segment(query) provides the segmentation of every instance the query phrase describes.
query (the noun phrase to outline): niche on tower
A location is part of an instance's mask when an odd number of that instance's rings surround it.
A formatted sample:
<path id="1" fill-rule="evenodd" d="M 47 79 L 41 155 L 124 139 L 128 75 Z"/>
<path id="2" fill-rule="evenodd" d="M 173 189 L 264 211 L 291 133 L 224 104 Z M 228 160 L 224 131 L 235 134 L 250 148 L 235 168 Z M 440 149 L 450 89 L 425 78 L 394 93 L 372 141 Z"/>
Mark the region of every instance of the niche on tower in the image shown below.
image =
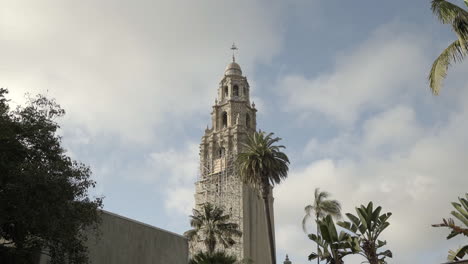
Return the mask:
<path id="1" fill-rule="evenodd" d="M 239 96 L 239 89 L 238 85 L 234 85 L 233 88 L 233 96 L 237 96 L 235 97 Z"/>
<path id="2" fill-rule="evenodd" d="M 225 110 L 222 114 L 222 128 L 226 128 L 228 125 L 228 116 L 226 111 Z"/>
<path id="3" fill-rule="evenodd" d="M 229 94 L 229 91 L 228 86 L 224 86 L 224 99 L 228 98 Z"/>

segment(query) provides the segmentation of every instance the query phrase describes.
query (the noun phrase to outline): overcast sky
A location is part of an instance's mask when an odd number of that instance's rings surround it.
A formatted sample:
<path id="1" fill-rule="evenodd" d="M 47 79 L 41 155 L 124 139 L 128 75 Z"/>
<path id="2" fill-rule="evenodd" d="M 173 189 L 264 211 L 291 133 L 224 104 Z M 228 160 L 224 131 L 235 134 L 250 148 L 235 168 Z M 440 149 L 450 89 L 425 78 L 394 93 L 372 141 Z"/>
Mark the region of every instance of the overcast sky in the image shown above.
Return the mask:
<path id="1" fill-rule="evenodd" d="M 275 217 L 278 258 L 282 262 L 287 252 L 294 263 L 307 263 L 307 256 L 316 248 L 301 229 L 304 206 L 313 202 L 313 189 L 320 187 L 342 202 L 344 212 L 354 212 L 354 207 L 372 201 L 393 213 L 390 227 L 381 235 L 395 255 L 388 263 L 408 264 L 442 263 L 448 251 L 462 244 L 462 239 L 444 240 L 449 231 L 430 227 L 452 211 L 450 203 L 468 191 L 468 63 L 455 65 L 450 71 L 440 96 L 434 97 L 429 92 L 427 74 L 433 60 L 455 37 L 448 27 L 440 24 L 431 13 L 429 0 L 355 1 L 322 0 L 260 1 L 204 1 L 136 1 L 102 0 L 98 1 L 0 0 L 0 87 L 8 88 L 13 103 L 23 103 L 25 93 L 41 93 L 56 98 L 68 113 L 61 121 L 63 142 L 72 157 L 91 166 L 94 178 L 98 184 L 92 195 L 104 195 L 104 209 L 181 234 L 189 228 L 188 215 L 193 205 L 194 183 L 198 173 L 198 146 L 205 127 L 210 121 L 210 113 L 224 69 L 230 60 L 230 46 L 234 40 L 239 48 L 237 59 L 250 83 L 252 95 L 258 109 L 258 128 L 272 132 L 281 137 L 291 160 L 290 174 L 286 181 L 275 189 Z M 346 263 L 357 264 L 363 260 L 358 257 L 346 257 Z M 453 0 L 462 6 L 463 1 Z"/>

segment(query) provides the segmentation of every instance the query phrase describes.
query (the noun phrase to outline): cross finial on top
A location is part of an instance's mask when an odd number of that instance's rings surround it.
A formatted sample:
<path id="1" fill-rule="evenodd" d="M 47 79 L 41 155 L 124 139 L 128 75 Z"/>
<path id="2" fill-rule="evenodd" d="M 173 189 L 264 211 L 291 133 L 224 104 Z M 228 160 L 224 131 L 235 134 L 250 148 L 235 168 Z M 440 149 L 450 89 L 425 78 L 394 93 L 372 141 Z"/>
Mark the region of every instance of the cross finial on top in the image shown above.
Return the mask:
<path id="1" fill-rule="evenodd" d="M 235 43 L 233 43 L 231 49 L 233 51 L 233 55 L 232 56 L 233 62 L 235 62 L 235 51 L 238 50 L 237 45 L 236 47 Z"/>

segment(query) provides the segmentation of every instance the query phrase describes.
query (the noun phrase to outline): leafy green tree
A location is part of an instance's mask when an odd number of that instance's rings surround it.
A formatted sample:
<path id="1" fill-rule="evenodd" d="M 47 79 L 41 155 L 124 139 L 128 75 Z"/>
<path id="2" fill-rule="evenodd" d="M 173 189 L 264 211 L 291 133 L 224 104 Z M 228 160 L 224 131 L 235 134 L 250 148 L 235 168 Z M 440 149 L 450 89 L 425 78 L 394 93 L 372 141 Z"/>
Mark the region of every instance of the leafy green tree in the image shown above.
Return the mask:
<path id="1" fill-rule="evenodd" d="M 236 237 L 241 237 L 242 233 L 239 229 L 238 224 L 230 222 L 230 214 L 225 214 L 222 208 L 215 206 L 210 203 L 207 203 L 202 206 L 201 210 L 193 209 L 193 215 L 190 216 L 190 225 L 194 228 L 183 233 L 191 241 L 203 241 L 208 254 L 215 254 L 216 244 L 220 243 L 224 248 L 228 248 L 232 246 L 236 243 L 234 239 Z"/>
<path id="2" fill-rule="evenodd" d="M 264 203 L 264 207 L 267 225 L 272 263 L 276 264 L 275 248 L 274 243 L 269 200 L 271 195 L 272 186 L 279 183 L 287 177 L 289 160 L 286 154 L 280 150 L 286 147 L 279 145 L 274 145 L 281 140 L 279 137 L 273 138 L 273 133 L 266 134 L 265 132 L 259 131 L 248 137 L 248 142 L 244 146 L 244 151 L 238 155 L 237 161 L 239 174 L 244 183 L 248 184 L 253 187 L 259 189 Z"/>
<path id="3" fill-rule="evenodd" d="M 319 188 L 316 188 L 314 194 L 314 204 L 305 206 L 305 215 L 303 219 L 302 224 L 303 229 L 307 234 L 306 225 L 307 221 L 313 217 L 315 218 L 315 222 L 318 223 L 318 221 L 324 218 L 325 216 L 330 215 L 335 218 L 341 218 L 341 207 L 340 203 L 336 200 L 327 200 L 331 193 L 325 192 L 321 192 Z M 317 237 L 320 231 L 317 227 Z M 317 252 L 319 249 L 319 245 L 317 245 Z M 320 261 L 317 257 L 317 264 Z"/>
<path id="4" fill-rule="evenodd" d="M 217 251 L 210 254 L 211 253 L 200 252 L 194 255 L 189 262 L 189 264 L 233 264 L 237 262 L 236 257 L 228 255 L 223 251 Z"/>
<path id="5" fill-rule="evenodd" d="M 58 125 L 55 120 L 65 114 L 64 110 L 54 101 L 42 96 L 31 98 L 26 106 L 10 110 L 9 103 L 4 96 L 9 92 L 5 89 L 0 89 L 0 263 L 31 263 L 39 251 L 50 256 L 52 263 L 87 263 L 87 250 L 84 244 L 85 236 L 82 230 L 96 227 L 99 219 L 97 208 L 102 207 L 102 198 L 89 199 L 88 190 L 96 185 L 90 178 L 91 172 L 88 167 L 71 159 L 61 145 L 61 137 L 57 135 Z"/>
<path id="6" fill-rule="evenodd" d="M 373 203 L 369 202 L 368 206 L 361 205 L 360 208 L 356 208 L 357 216 L 347 213 L 346 215 L 350 222 L 345 221 L 336 223 L 340 226 L 351 232 L 353 235 L 357 236 L 360 250 L 359 254 L 365 257 L 370 264 L 386 264 L 385 257 L 392 257 L 392 253 L 389 249 L 382 252 L 377 252 L 378 249 L 386 245 L 386 241 L 377 240 L 380 235 L 390 224 L 387 220 L 392 214 L 389 212 L 384 214 L 380 214 L 382 208 L 380 206 L 374 209 L 373 208 Z"/>
<path id="7" fill-rule="evenodd" d="M 453 31 L 455 32 L 457 39 L 446 48 L 433 63 L 433 64 L 428 77 L 431 91 L 434 95 L 438 94 L 442 85 L 442 80 L 446 77 L 449 66 L 453 63 L 460 62 L 468 55 L 468 12 L 462 8 L 445 0 L 432 0 L 431 4 L 431 8 L 433 12 L 442 23 L 451 25 Z M 468 6 L 468 0 L 464 0 L 466 6 Z"/>
<path id="8" fill-rule="evenodd" d="M 308 235 L 310 239 L 317 243 L 319 246 L 316 253 L 312 253 L 308 256 L 309 261 L 316 259 L 324 260 L 328 264 L 343 264 L 343 258 L 348 255 L 357 253 L 359 251 L 359 247 L 357 237 L 353 237 L 349 234 L 343 231 L 338 234 L 334 223 L 331 215 L 327 215 L 324 219 L 317 221 L 320 231 L 320 235 L 310 234 Z"/>
<path id="9" fill-rule="evenodd" d="M 456 209 L 450 213 L 461 222 L 463 226 L 457 225 L 452 218 L 443 219 L 441 224 L 435 224 L 431 226 L 436 227 L 446 227 L 450 229 L 451 233 L 447 237 L 448 240 L 458 235 L 463 235 L 468 237 L 468 192 L 465 195 L 466 198 L 458 198 L 460 203 L 452 202 L 452 206 Z M 466 245 L 454 251 L 450 250 L 449 252 L 448 259 L 450 261 L 462 260 L 465 255 L 468 255 L 468 245 Z"/>

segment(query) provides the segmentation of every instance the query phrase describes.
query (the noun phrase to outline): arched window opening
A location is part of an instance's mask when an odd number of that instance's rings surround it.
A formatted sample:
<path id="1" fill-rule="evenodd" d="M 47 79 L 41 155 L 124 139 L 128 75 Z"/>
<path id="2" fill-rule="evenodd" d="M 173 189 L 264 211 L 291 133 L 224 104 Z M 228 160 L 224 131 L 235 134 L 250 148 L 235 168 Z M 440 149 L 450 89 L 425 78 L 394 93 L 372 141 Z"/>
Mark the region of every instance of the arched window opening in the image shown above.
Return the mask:
<path id="1" fill-rule="evenodd" d="M 227 117 L 228 119 L 227 114 L 226 112 L 225 112 L 223 112 L 222 117 L 222 127 L 225 128 L 226 128 L 228 124 Z"/>
<path id="2" fill-rule="evenodd" d="M 227 98 L 229 94 L 228 88 L 226 85 L 224 88 L 224 97 Z"/>
<path id="3" fill-rule="evenodd" d="M 247 96 L 247 91 L 246 87 L 243 87 L 243 95 L 246 96 Z"/>
<path id="4" fill-rule="evenodd" d="M 246 127 L 249 128 L 250 128 L 250 123 L 251 123 L 249 114 L 246 114 Z"/>
<path id="5" fill-rule="evenodd" d="M 233 88 L 233 96 L 239 96 L 239 89 L 238 85 L 234 85 Z"/>

